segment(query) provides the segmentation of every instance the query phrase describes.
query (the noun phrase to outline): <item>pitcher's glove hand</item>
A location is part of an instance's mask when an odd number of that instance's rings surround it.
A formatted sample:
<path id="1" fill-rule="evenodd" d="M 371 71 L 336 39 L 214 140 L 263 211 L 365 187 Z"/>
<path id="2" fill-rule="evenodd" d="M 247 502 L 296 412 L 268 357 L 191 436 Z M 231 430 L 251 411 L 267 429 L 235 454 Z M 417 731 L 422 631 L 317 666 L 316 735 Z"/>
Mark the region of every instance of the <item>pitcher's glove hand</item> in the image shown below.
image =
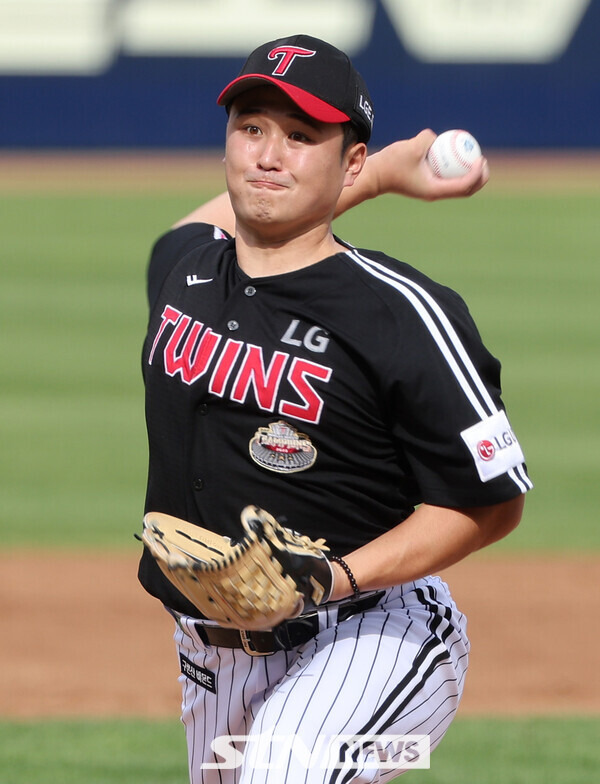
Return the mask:
<path id="1" fill-rule="evenodd" d="M 149 513 L 144 516 L 142 540 L 168 579 L 206 618 L 216 621 L 220 626 L 249 630 L 270 629 L 287 619 L 296 617 L 309 608 L 327 601 L 331 593 L 333 581 L 331 565 L 325 554 L 328 549 L 323 538 L 316 541 L 282 526 L 268 513 L 256 506 L 248 506 L 241 513 L 243 535 L 235 541 L 179 519 L 162 513 Z"/>

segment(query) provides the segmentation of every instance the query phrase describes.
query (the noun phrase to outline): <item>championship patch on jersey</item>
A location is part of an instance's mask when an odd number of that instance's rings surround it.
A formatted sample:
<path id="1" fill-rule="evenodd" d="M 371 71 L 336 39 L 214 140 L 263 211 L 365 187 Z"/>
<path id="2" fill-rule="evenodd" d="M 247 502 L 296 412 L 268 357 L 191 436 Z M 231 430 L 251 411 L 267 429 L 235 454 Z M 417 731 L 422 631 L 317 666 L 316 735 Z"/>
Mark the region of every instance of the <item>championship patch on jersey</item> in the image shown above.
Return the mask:
<path id="1" fill-rule="evenodd" d="M 524 456 L 517 439 L 511 428 L 505 412 L 501 411 L 462 431 L 461 435 L 471 453 L 481 481 L 486 482 L 503 474 L 524 462 Z"/>
<path id="2" fill-rule="evenodd" d="M 291 473 L 306 470 L 315 463 L 317 451 L 307 435 L 300 433 L 292 426 L 281 420 L 270 424 L 266 427 L 260 427 L 249 442 L 249 450 L 252 460 L 260 466 L 268 470 L 283 473 Z"/>

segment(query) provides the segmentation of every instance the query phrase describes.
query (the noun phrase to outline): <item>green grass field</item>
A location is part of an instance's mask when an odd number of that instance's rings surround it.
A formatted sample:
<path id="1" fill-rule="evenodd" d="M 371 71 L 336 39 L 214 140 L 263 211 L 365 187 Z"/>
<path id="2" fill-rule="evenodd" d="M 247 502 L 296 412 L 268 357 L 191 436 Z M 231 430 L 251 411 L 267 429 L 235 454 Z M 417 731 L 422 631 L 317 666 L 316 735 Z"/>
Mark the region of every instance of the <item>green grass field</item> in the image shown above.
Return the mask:
<path id="1" fill-rule="evenodd" d="M 0 488 L 5 545 L 129 547 L 141 516 L 146 464 L 142 388 L 139 358 L 146 320 L 144 277 L 149 248 L 160 233 L 204 198 L 202 193 L 122 193 L 114 196 L 87 193 L 0 195 L 0 230 L 3 241 L 1 386 L 0 429 L 3 447 L 0 458 Z M 489 190 L 468 201 L 425 204 L 390 196 L 364 205 L 337 223 L 338 234 L 361 247 L 380 247 L 457 289 L 467 301 L 489 348 L 503 360 L 504 395 L 513 425 L 523 445 L 536 489 L 530 494 L 523 523 L 498 549 L 591 550 L 600 547 L 600 530 L 596 523 L 600 499 L 600 451 L 598 447 L 600 372 L 597 349 L 600 319 L 597 297 L 600 280 L 599 193 L 508 194 Z"/>
<path id="2" fill-rule="evenodd" d="M 185 747 L 182 728 L 175 722 L 141 722 L 120 720 L 112 722 L 84 721 L 56 722 L 0 723 L 0 766 L 2 784 L 185 784 L 187 780 Z M 598 772 L 597 740 L 600 721 L 592 719 L 550 719 L 529 718 L 509 720 L 456 719 L 439 748 L 433 752 L 429 770 L 415 770 L 399 778 L 397 784 L 550 784 L 591 784 Z"/>
<path id="3" fill-rule="evenodd" d="M 151 243 L 172 223 L 209 195 L 188 191 L 95 193 L 92 186 L 81 192 L 0 192 L 0 234 L 2 238 L 0 432 L 0 510 L 4 547 L 138 548 L 131 535 L 139 528 L 144 492 L 146 461 L 140 355 L 145 326 L 144 272 Z M 489 189 L 470 201 L 424 204 L 390 197 L 366 204 L 337 223 L 337 233 L 359 246 L 382 248 L 458 290 L 467 301 L 488 347 L 504 361 L 504 394 L 513 425 L 523 445 L 536 488 L 528 500 L 524 521 L 515 533 L 494 547 L 498 552 L 586 552 L 599 550 L 600 454 L 596 441 L 600 423 L 600 365 L 598 361 L 600 250 L 597 216 L 600 212 L 600 192 L 550 190 L 536 193 Z M 4 784 L 186 784 L 184 737 L 178 721 L 91 720 L 87 721 L 0 722 L 0 781 Z M 458 719 L 432 761 L 432 770 L 415 772 L 400 780 L 433 784 L 590 784 L 600 767 L 597 745 L 600 718 Z"/>

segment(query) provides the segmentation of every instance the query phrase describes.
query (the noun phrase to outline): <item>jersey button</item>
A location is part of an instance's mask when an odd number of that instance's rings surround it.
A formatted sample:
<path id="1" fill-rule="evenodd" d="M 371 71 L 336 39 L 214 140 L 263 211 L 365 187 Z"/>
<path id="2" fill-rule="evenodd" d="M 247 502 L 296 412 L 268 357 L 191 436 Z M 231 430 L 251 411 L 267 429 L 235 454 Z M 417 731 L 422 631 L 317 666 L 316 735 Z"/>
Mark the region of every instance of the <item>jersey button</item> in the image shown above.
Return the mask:
<path id="1" fill-rule="evenodd" d="M 198 407 L 197 409 L 199 414 L 202 415 L 207 415 L 208 413 L 208 405 L 205 403 L 201 403 Z"/>
<path id="2" fill-rule="evenodd" d="M 200 478 L 196 478 L 193 483 L 193 487 L 195 491 L 200 491 L 202 490 L 204 486 L 204 481 Z"/>
<path id="3" fill-rule="evenodd" d="M 256 293 L 256 288 L 250 285 L 244 289 L 245 296 L 251 297 L 255 295 Z"/>
<path id="4" fill-rule="evenodd" d="M 238 322 L 234 320 L 230 320 L 227 324 L 227 328 L 231 331 L 235 331 L 239 328 L 239 324 Z"/>

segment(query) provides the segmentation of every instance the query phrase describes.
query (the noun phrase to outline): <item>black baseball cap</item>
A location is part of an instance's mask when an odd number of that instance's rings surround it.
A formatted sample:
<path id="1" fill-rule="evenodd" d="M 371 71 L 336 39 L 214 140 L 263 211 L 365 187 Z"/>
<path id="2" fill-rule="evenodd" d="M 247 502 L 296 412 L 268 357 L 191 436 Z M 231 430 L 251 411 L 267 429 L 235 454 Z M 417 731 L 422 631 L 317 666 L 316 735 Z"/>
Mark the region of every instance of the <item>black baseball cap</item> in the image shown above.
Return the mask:
<path id="1" fill-rule="evenodd" d="M 282 90 L 309 116 L 322 122 L 339 123 L 350 122 L 356 129 L 359 140 L 366 143 L 370 138 L 374 116 L 371 99 L 364 80 L 354 67 L 346 54 L 325 41 L 306 35 L 296 35 L 275 40 L 262 45 L 250 54 L 238 77 L 228 84 L 218 97 L 217 103 L 222 106 L 228 106 L 235 97 L 247 90 L 265 83 L 274 84 Z"/>

